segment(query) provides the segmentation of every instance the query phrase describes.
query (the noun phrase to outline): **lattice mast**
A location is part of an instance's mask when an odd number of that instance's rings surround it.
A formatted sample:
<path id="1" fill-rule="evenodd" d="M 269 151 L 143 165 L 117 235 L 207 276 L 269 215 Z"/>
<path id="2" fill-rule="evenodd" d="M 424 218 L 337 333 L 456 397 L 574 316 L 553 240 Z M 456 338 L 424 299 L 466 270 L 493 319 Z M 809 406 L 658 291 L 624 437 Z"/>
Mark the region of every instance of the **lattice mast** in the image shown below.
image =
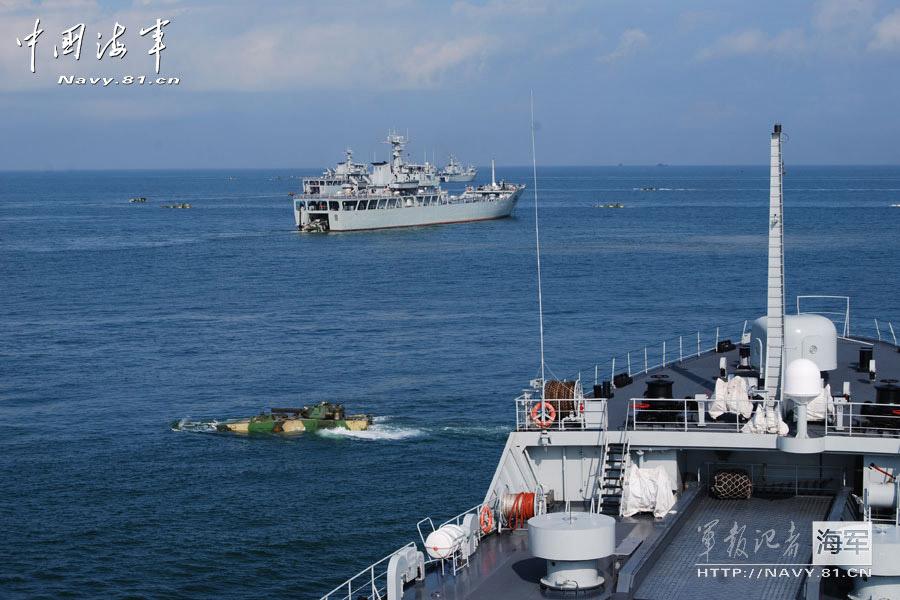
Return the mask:
<path id="1" fill-rule="evenodd" d="M 784 269 L 783 202 L 782 126 L 777 123 L 771 136 L 769 227 L 767 292 L 767 323 L 766 350 L 764 371 L 765 377 L 765 386 L 770 399 L 780 398 L 783 387 L 782 373 L 783 369 L 785 304 Z"/>

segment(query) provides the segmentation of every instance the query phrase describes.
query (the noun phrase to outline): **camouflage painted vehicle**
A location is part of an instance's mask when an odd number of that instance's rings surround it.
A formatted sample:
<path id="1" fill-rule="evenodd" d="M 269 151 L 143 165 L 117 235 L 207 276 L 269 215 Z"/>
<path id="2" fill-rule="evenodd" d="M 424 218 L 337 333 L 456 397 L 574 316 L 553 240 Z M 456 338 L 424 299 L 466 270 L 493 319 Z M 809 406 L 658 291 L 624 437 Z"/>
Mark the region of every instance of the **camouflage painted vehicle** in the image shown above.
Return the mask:
<path id="1" fill-rule="evenodd" d="M 262 412 L 257 416 L 249 418 L 238 418 L 206 423 L 191 423 L 191 429 L 200 426 L 210 426 L 221 432 L 289 434 L 328 428 L 340 428 L 356 431 L 367 430 L 373 419 L 373 415 L 346 415 L 344 405 L 323 402 L 312 407 L 292 408 L 271 408 L 269 413 Z M 182 421 L 173 424 L 173 429 L 183 429 Z"/>

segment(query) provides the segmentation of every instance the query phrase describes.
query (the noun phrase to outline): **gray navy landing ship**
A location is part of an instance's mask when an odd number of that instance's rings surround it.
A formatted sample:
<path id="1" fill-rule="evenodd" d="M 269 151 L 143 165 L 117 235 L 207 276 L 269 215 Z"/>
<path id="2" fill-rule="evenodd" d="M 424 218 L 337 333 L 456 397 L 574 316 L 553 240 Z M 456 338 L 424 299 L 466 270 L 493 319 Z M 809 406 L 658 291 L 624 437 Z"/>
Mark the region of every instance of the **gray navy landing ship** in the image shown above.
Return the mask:
<path id="1" fill-rule="evenodd" d="M 766 314 L 738 325 L 674 338 L 640 351 L 619 356 L 596 368 L 592 382 L 536 380 L 511 404 L 517 419 L 482 502 L 437 526 L 427 518 L 418 523 L 418 537 L 335 588 L 324 599 L 471 600 L 560 598 L 621 599 L 900 599 L 900 492 L 900 357 L 893 324 L 875 321 L 875 335 L 866 338 L 850 327 L 850 297 L 799 297 L 795 315 L 785 308 L 781 126 L 771 134 L 769 237 Z M 842 309 L 818 313 L 803 308 L 836 301 Z"/>
<path id="2" fill-rule="evenodd" d="M 492 162 L 492 184 L 466 188 L 460 195 L 452 195 L 440 187 L 442 177 L 432 164 L 410 164 L 402 158 L 407 139 L 395 133 L 390 133 L 385 143 L 391 146 L 392 158 L 390 162 L 373 162 L 371 174 L 366 165 L 352 162 L 352 154 L 348 149 L 346 161 L 314 178 L 304 178 L 303 193 L 293 195 L 295 225 L 300 232 L 311 233 L 342 232 L 449 224 L 507 218 L 515 208 L 524 186 L 496 180 Z M 472 178 L 449 181 L 471 181 L 475 173 L 465 172 Z"/>

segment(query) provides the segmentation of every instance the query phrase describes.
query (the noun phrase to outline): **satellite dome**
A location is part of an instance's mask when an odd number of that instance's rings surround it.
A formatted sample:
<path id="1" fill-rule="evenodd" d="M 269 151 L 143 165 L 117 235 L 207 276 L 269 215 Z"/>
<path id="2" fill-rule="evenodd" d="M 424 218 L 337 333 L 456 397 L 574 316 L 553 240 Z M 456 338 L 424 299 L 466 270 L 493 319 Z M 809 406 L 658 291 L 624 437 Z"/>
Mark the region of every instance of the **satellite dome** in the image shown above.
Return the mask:
<path id="1" fill-rule="evenodd" d="M 799 358 L 788 364 L 785 374 L 784 394 L 793 398 L 797 403 L 806 400 L 810 400 L 820 394 L 822 390 L 819 367 L 814 362 L 808 359 Z"/>

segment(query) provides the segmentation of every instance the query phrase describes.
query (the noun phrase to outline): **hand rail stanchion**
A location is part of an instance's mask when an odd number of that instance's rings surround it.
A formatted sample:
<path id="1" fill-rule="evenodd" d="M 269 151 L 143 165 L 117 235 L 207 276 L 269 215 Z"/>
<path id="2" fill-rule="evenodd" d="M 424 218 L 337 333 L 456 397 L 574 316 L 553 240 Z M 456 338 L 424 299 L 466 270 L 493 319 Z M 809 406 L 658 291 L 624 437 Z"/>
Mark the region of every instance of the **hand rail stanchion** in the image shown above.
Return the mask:
<path id="1" fill-rule="evenodd" d="M 683 360 L 683 343 L 682 336 L 679 336 L 679 363 L 684 361 Z"/>
<path id="2" fill-rule="evenodd" d="M 878 339 L 878 342 L 882 340 L 881 336 L 880 329 L 877 318 L 874 318 L 875 325 Z"/>
<path id="3" fill-rule="evenodd" d="M 647 348 L 645 345 L 644 350 L 644 363 L 645 367 L 644 371 L 645 375 L 648 371 L 648 361 Z"/>
<path id="4" fill-rule="evenodd" d="M 663 340 L 662 345 L 662 367 L 666 367 L 666 340 Z"/>
<path id="5" fill-rule="evenodd" d="M 701 341 L 700 332 L 698 329 L 697 334 L 697 357 L 699 358 L 701 355 Z"/>
<path id="6" fill-rule="evenodd" d="M 629 377 L 631 377 L 632 373 L 631 369 L 630 350 L 627 354 L 627 372 Z"/>
<path id="7" fill-rule="evenodd" d="M 889 329 L 893 339 L 894 345 L 896 346 L 898 345 L 897 340 L 892 323 L 893 322 L 889 322 L 888 325 L 889 325 Z"/>
<path id="8" fill-rule="evenodd" d="M 611 375 L 611 381 L 615 381 L 615 358 L 614 356 L 612 360 Z"/>

